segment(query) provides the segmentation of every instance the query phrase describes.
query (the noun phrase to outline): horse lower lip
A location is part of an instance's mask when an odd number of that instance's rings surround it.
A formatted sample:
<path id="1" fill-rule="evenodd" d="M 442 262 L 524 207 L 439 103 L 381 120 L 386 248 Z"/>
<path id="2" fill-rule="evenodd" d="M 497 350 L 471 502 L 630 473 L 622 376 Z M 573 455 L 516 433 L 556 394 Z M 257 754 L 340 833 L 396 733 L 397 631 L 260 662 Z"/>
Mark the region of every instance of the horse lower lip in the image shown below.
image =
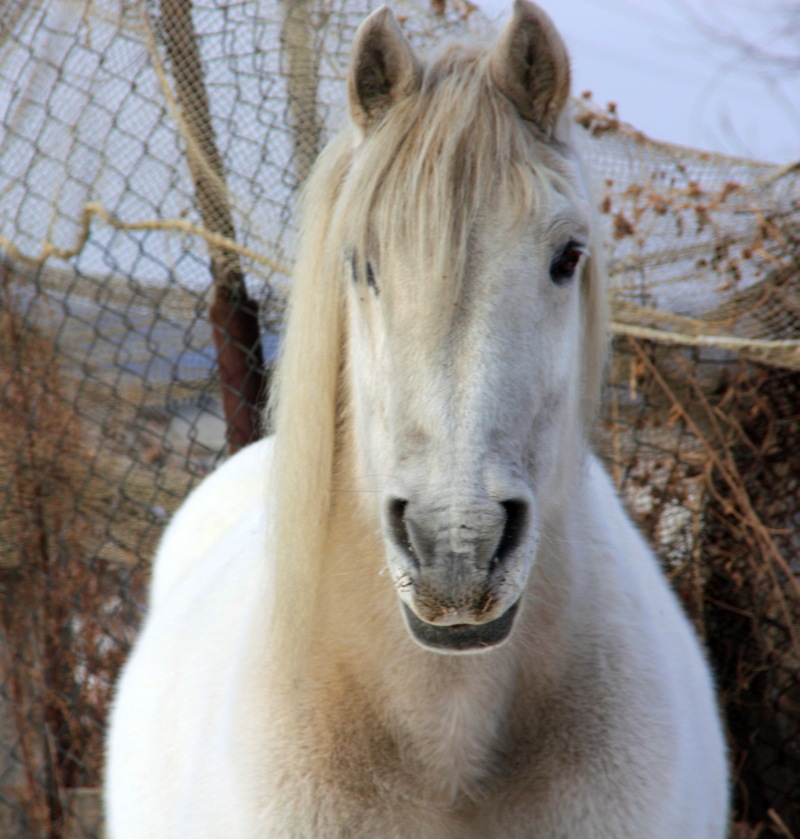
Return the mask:
<path id="1" fill-rule="evenodd" d="M 422 646 L 452 652 L 486 649 L 499 644 L 507 638 L 511 631 L 519 603 L 518 600 L 502 615 L 491 621 L 481 624 L 455 624 L 447 626 L 433 625 L 421 620 L 407 605 L 401 604 L 408 630 Z"/>

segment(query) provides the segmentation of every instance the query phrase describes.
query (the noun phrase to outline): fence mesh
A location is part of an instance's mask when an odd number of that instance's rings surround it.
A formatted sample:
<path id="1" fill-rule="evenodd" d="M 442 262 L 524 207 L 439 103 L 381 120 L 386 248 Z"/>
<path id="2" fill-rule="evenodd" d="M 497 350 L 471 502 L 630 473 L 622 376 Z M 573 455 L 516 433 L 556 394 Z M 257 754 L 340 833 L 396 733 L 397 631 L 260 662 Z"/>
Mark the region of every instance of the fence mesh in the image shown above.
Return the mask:
<path id="1" fill-rule="evenodd" d="M 97 791 L 101 780 L 103 727 L 113 682 L 141 620 L 154 545 L 173 509 L 222 456 L 258 434 L 257 409 L 278 338 L 293 251 L 295 201 L 311 162 L 340 119 L 348 45 L 372 0 L 219 0 L 11 1 L 0 19 L 0 780 L 0 836 L 94 837 L 101 833 Z M 614 354 L 596 441 L 637 520 L 654 544 L 710 651 L 726 712 L 736 784 L 736 837 L 800 837 L 800 283 L 800 171 L 655 143 L 620 122 L 615 111 L 577 102 L 578 139 L 592 169 L 612 267 Z M 412 41 L 424 49 L 449 34 L 488 28 L 471 6 L 407 1 L 395 6 Z"/>

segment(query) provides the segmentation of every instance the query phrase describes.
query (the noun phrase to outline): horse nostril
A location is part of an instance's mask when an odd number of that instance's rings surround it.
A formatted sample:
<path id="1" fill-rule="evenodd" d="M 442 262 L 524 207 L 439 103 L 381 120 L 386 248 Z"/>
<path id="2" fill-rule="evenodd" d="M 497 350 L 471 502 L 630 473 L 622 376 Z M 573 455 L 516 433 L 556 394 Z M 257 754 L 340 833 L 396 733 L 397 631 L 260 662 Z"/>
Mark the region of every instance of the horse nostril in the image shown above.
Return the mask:
<path id="1" fill-rule="evenodd" d="M 526 501 L 518 499 L 512 499 L 500 503 L 505 512 L 505 521 L 501 538 L 492 561 L 493 570 L 502 565 L 519 545 L 523 539 L 527 529 L 528 517 L 528 505 Z"/>
<path id="2" fill-rule="evenodd" d="M 387 522 L 389 531 L 394 542 L 402 551 L 418 565 L 418 560 L 416 557 L 406 523 L 405 515 L 408 502 L 406 499 L 398 498 L 390 498 L 387 503 Z"/>

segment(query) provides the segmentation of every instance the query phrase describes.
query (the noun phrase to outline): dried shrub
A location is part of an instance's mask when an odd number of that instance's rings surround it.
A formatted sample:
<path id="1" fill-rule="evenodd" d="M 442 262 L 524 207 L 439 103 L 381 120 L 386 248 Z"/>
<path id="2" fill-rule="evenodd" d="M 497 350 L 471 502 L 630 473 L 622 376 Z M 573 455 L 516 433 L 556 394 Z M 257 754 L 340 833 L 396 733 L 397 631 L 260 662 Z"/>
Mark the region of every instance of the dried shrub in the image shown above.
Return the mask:
<path id="1" fill-rule="evenodd" d="M 2 286 L 0 377 L 0 481 L 4 493 L 0 523 L 0 710 L 11 717 L 16 733 L 7 761 L 13 768 L 13 782 L 4 784 L 3 797 L 19 831 L 28 836 L 58 836 L 68 818 L 69 790 L 99 783 L 102 764 L 104 723 L 113 681 L 132 637 L 142 602 L 143 568 L 126 569 L 97 559 L 98 546 L 107 538 L 103 521 L 86 515 L 85 508 L 102 508 L 104 502 L 92 490 L 93 453 L 90 448 L 90 437 L 74 407 L 74 392 L 59 363 L 59 353 L 46 316 L 30 307 L 21 315 L 5 266 Z"/>

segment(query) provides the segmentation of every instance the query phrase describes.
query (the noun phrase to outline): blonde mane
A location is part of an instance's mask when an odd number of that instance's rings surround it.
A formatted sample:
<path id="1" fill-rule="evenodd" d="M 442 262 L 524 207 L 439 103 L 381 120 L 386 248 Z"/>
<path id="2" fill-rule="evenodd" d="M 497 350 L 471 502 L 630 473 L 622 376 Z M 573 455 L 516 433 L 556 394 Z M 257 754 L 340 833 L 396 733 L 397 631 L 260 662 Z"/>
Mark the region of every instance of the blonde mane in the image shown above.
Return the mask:
<path id="1" fill-rule="evenodd" d="M 271 485 L 276 600 L 271 640 L 293 660 L 299 660 L 305 634 L 311 631 L 329 524 L 337 456 L 337 435 L 343 432 L 347 397 L 343 381 L 345 336 L 343 291 L 354 262 L 363 272 L 366 253 L 405 261 L 425 285 L 424 294 L 431 298 L 431 313 L 450 310 L 436 302 L 457 298 L 470 257 L 470 234 L 478 214 L 502 205 L 521 223 L 534 211 L 547 209 L 553 190 L 574 195 L 582 190 L 580 167 L 571 148 L 542 138 L 532 123 L 524 121 L 491 81 L 486 51 L 453 44 L 426 68 L 421 90 L 395 106 L 362 144 L 354 126 L 347 126 L 322 152 L 303 193 L 301 231 L 283 350 L 271 393 L 270 408 L 276 438 Z M 583 275 L 583 346 L 582 418 L 585 429 L 593 419 L 604 368 L 607 317 L 603 254 L 596 240 Z M 430 328 L 446 328 L 447 324 L 431 320 Z"/>

